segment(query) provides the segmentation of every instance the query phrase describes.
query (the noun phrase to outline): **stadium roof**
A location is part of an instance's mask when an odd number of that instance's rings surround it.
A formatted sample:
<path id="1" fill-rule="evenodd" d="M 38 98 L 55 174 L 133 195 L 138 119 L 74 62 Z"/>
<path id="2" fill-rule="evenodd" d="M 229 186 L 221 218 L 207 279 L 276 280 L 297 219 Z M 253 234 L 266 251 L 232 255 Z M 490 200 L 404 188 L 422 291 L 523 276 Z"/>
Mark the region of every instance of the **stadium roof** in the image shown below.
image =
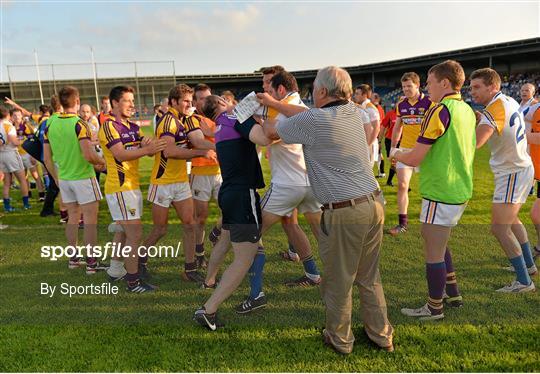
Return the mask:
<path id="1" fill-rule="evenodd" d="M 540 61 L 540 38 L 533 38 L 521 40 L 501 43 L 425 55 L 389 61 L 360 65 L 343 67 L 352 74 L 362 74 L 398 70 L 415 67 L 434 64 L 446 59 L 456 59 L 463 62 L 483 59 L 496 58 L 499 63 L 501 60 L 511 60 L 515 61 L 517 55 L 526 55 L 537 57 Z M 255 79 L 260 79 L 261 74 L 260 70 L 251 73 L 229 74 L 183 75 L 176 75 L 177 81 L 188 82 L 224 83 L 231 82 L 238 83 L 244 81 L 251 81 Z M 294 75 L 298 78 L 303 78 L 314 77 L 318 69 L 293 71 Z M 163 80 L 170 79 L 172 76 L 148 76 L 146 77 L 139 77 L 139 81 L 158 80 Z M 117 81 L 124 77 L 118 77 L 116 78 L 99 78 L 99 81 L 103 83 Z M 79 82 L 91 81 L 91 79 L 71 80 L 72 81 Z M 5 82 L 1 86 L 9 84 Z M 16 82 L 20 85 L 23 82 Z"/>

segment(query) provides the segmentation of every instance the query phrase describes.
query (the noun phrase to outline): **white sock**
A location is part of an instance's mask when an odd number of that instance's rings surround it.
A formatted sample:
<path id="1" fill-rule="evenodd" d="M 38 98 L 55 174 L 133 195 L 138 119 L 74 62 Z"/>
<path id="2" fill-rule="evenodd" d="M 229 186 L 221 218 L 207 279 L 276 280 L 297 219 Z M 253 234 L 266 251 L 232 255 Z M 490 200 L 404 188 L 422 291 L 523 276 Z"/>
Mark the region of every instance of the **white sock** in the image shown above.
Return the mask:
<path id="1" fill-rule="evenodd" d="M 318 281 L 320 279 L 320 275 L 316 274 L 312 274 L 305 272 L 305 275 L 310 279 L 313 281 Z"/>

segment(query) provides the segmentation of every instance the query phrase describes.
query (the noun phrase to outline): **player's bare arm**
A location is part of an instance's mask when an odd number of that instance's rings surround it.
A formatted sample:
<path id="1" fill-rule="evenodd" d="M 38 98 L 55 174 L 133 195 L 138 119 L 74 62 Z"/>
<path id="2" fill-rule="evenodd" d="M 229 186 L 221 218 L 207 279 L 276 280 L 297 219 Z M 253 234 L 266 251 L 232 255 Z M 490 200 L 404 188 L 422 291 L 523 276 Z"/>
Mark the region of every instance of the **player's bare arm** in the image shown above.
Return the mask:
<path id="1" fill-rule="evenodd" d="M 392 136 L 391 147 L 394 148 L 396 147 L 402 135 L 403 127 L 402 123 L 401 118 L 397 117 L 392 133 Z"/>
<path id="2" fill-rule="evenodd" d="M 173 137 L 169 136 L 164 136 L 160 139 L 166 141 L 166 146 L 163 152 L 165 157 L 175 159 L 190 159 L 196 157 L 204 157 L 208 159 L 216 161 L 217 157 L 215 151 L 210 149 L 192 149 L 184 148 L 176 146 L 175 142 Z"/>
<path id="3" fill-rule="evenodd" d="M 257 124 L 252 127 L 252 128 L 249 134 L 249 140 L 254 143 L 258 145 L 265 146 L 269 145 L 271 143 L 271 139 L 270 139 L 266 136 L 264 132 L 263 127 L 258 124 Z"/>
<path id="4" fill-rule="evenodd" d="M 50 144 L 46 143 L 43 146 L 43 154 L 44 162 L 48 172 L 53 178 L 56 184 L 58 185 L 58 177 L 56 168 L 53 161 L 52 154 L 52 150 L 50 146 Z"/>
<path id="5" fill-rule="evenodd" d="M 132 149 L 125 149 L 123 145 L 119 143 L 113 145 L 110 149 L 111 152 L 116 159 L 121 162 L 133 160 L 138 159 L 144 156 L 148 156 L 153 155 L 164 150 L 166 146 L 166 142 L 160 138 L 160 140 L 143 138 L 140 148 Z"/>
<path id="6" fill-rule="evenodd" d="M 494 128 L 489 125 L 485 124 L 481 124 L 477 126 L 476 131 L 476 148 L 478 149 L 482 147 L 489 139 L 493 134 L 494 132 Z"/>
<path id="7" fill-rule="evenodd" d="M 415 147 L 411 151 L 405 152 L 398 149 L 394 149 L 390 154 L 390 157 L 393 158 L 402 163 L 408 165 L 412 167 L 416 167 L 420 165 L 432 146 L 433 145 L 429 145 L 420 143 L 416 143 Z"/>
<path id="8" fill-rule="evenodd" d="M 190 142 L 193 146 L 195 148 L 201 150 L 215 150 L 215 144 L 212 142 L 204 138 L 203 130 L 199 131 L 195 130 L 188 133 L 187 136 Z"/>

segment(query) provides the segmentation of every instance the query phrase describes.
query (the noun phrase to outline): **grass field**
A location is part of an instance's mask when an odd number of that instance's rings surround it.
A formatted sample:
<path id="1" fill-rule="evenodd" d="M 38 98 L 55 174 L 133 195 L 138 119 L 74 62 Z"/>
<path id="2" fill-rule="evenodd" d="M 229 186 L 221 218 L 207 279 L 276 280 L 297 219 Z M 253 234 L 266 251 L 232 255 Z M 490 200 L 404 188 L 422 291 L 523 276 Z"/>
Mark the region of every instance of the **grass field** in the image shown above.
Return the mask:
<path id="1" fill-rule="evenodd" d="M 423 305 L 427 295 L 421 237 L 417 223 L 419 203 L 417 176 L 413 178 L 410 207 L 411 231 L 398 238 L 384 237 L 381 270 L 389 311 L 389 317 L 395 328 L 395 353 L 389 354 L 375 350 L 367 345 L 359 318 L 359 301 L 355 300 L 354 324 L 357 340 L 353 353 L 346 357 L 337 355 L 323 345 L 320 334 L 324 322 L 324 310 L 317 289 L 289 289 L 282 282 L 302 273 L 301 265 L 281 261 L 277 255 L 287 244 L 281 228 L 276 227 L 264 238 L 267 251 L 264 286 L 270 303 L 266 309 L 247 316 L 236 315 L 232 309 L 248 292 L 247 282 L 221 307 L 220 316 L 227 326 L 216 332 L 205 331 L 191 320 L 193 311 L 204 302 L 210 293 L 180 279 L 182 259 L 151 259 L 152 282 L 161 288 L 155 294 L 131 295 L 121 290 L 118 296 L 55 296 L 51 298 L 39 295 L 40 283 L 82 285 L 106 282 L 105 273 L 89 277 L 80 270 L 68 270 L 66 261 L 51 262 L 40 257 L 40 246 L 48 244 L 64 244 L 63 229 L 57 217 L 40 219 L 38 203 L 34 201 L 32 211 L 8 214 L 1 220 L 11 228 L 0 233 L 0 371 L 289 371 L 317 372 L 366 371 L 538 371 L 540 367 L 540 299 L 537 293 L 514 295 L 498 294 L 493 291 L 511 281 L 514 276 L 500 269 L 508 263 L 495 240 L 489 233 L 490 203 L 493 188 L 487 149 L 476 154 L 474 196 L 450 242 L 465 304 L 460 310 L 446 310 L 446 319 L 426 324 L 401 316 L 400 307 Z M 382 186 L 387 200 L 387 225 L 396 224 L 395 188 Z M 102 201 L 100 215 L 100 243 L 112 239 L 105 229 L 110 220 L 105 201 Z M 171 216 L 171 228 L 163 243 L 176 244 L 180 238 L 179 221 Z M 145 197 L 152 160 L 147 157 L 141 164 L 143 191 Z M 522 210 L 521 217 L 527 224 L 532 244 L 537 244 L 528 215 L 532 198 Z M 145 203 L 145 233 L 150 227 L 149 205 Z M 216 210 L 213 204 L 211 222 L 216 220 Z"/>

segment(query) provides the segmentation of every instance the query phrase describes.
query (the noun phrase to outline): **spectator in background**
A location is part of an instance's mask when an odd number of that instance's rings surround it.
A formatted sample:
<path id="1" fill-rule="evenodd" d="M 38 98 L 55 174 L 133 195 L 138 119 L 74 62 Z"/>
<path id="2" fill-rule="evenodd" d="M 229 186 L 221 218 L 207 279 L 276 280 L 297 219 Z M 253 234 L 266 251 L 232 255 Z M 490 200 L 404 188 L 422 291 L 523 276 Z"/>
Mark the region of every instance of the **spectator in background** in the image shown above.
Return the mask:
<path id="1" fill-rule="evenodd" d="M 375 92 L 373 92 L 371 99 L 372 102 L 376 107 L 379 112 L 380 117 L 381 119 L 384 118 L 385 114 L 384 109 L 381 104 L 381 99 L 379 94 Z"/>
<path id="2" fill-rule="evenodd" d="M 154 122 L 153 120 L 154 125 L 153 129 L 155 134 L 155 132 L 158 124 L 160 120 L 163 116 L 169 110 L 168 99 L 169 98 L 166 98 L 162 99 L 158 108 L 157 111 L 155 109 Z"/>
<path id="3" fill-rule="evenodd" d="M 99 126 L 103 125 L 103 124 L 106 120 L 110 118 L 111 114 L 111 107 L 110 100 L 108 96 L 103 96 L 101 99 L 101 105 L 100 112 L 97 117 L 98 118 Z"/>
<path id="4" fill-rule="evenodd" d="M 520 101 L 519 111 L 524 115 L 526 127 L 527 130 L 530 130 L 531 126 L 531 122 L 530 120 L 534 111 L 532 107 L 538 103 L 538 100 L 534 97 L 535 93 L 535 86 L 530 83 L 526 83 L 521 86 L 520 91 L 521 103 Z M 526 115 L 532 110 L 531 117 Z"/>
<path id="5" fill-rule="evenodd" d="M 93 115 L 92 107 L 87 104 L 82 104 L 80 108 L 79 114 L 81 119 L 87 123 L 91 133 L 91 138 L 92 142 L 98 142 L 98 133 L 100 128 L 98 119 Z M 103 153 L 99 145 L 95 143 L 94 147 L 97 154 L 101 157 L 103 157 Z M 96 169 L 96 178 L 99 183 L 100 177 L 100 171 Z"/>

